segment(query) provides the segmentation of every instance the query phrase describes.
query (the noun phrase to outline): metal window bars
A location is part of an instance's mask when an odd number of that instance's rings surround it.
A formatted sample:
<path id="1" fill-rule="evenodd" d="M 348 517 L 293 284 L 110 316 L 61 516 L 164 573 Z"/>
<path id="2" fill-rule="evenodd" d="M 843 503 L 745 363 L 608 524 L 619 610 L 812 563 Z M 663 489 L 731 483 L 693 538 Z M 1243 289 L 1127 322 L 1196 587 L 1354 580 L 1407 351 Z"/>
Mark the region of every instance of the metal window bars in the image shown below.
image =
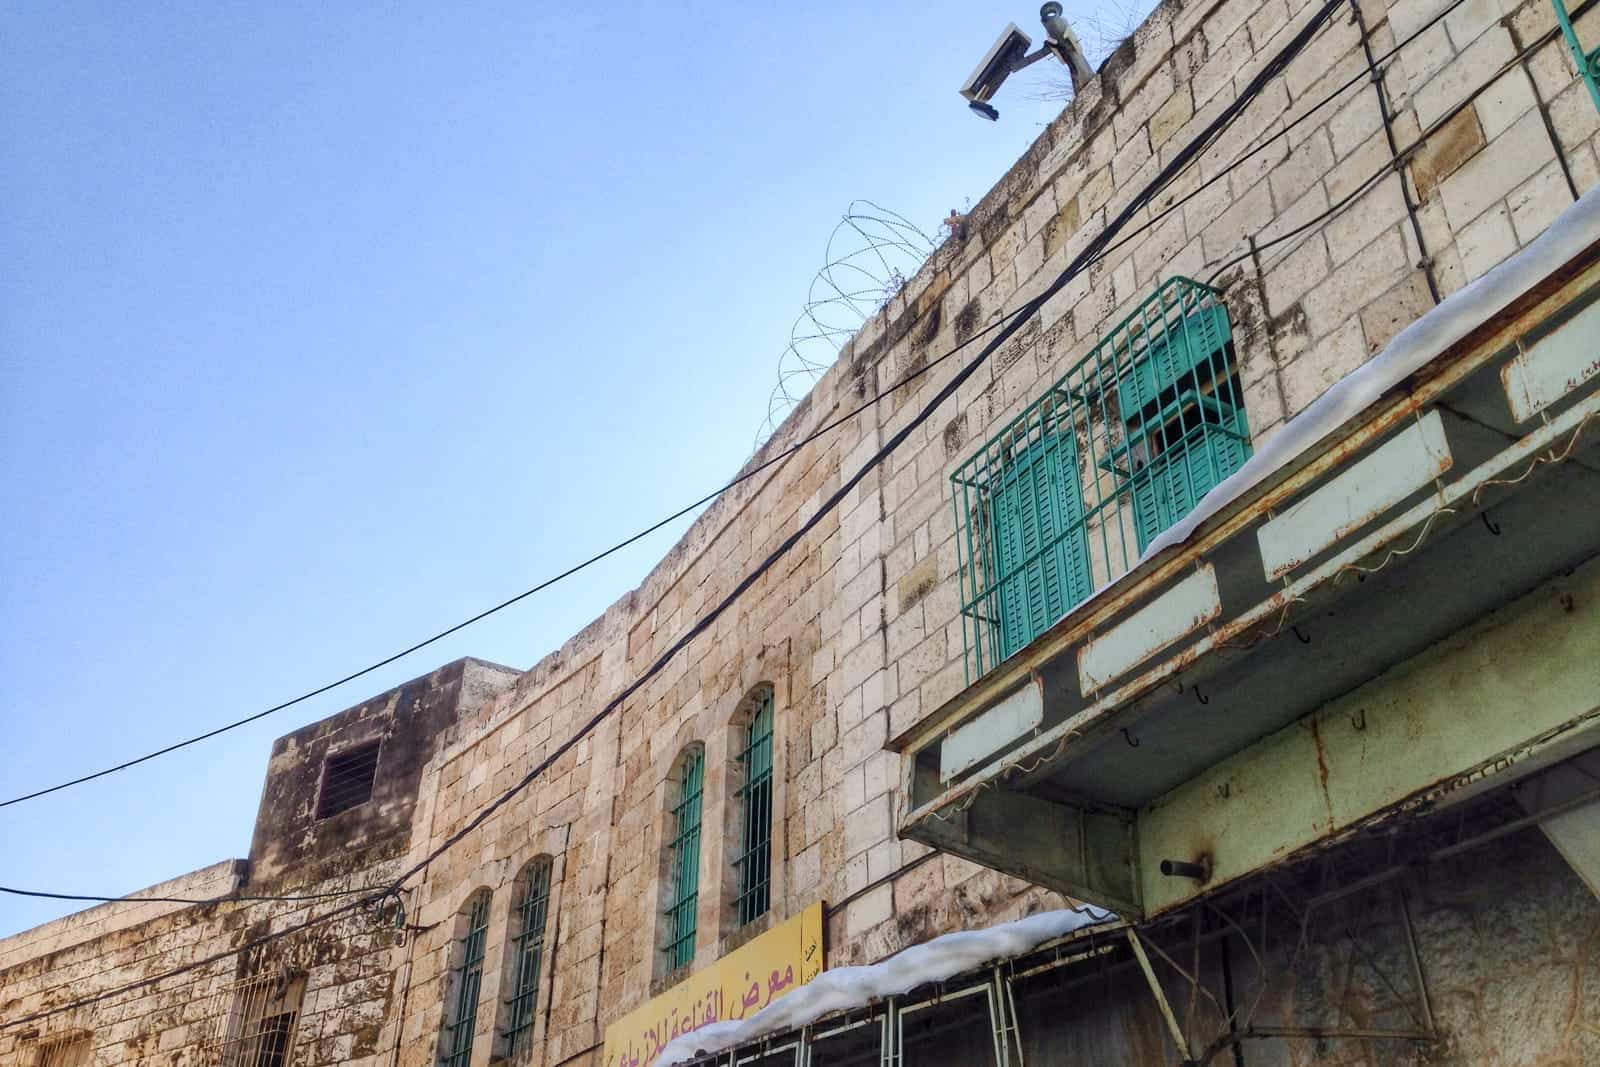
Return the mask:
<path id="1" fill-rule="evenodd" d="M 980 983 L 957 987 L 933 986 L 924 997 L 891 997 L 871 1008 L 785 1033 L 781 1032 L 695 1062 L 711 1067 L 912 1067 L 925 1062 L 961 1062 L 972 1067 L 1024 1067 L 1021 1033 L 1012 978 L 1003 967 L 994 967 Z"/>
<path id="2" fill-rule="evenodd" d="M 23 1060 L 41 1067 L 86 1067 L 91 1057 L 91 1040 L 89 1034 L 75 1033 L 46 1038 L 39 1042 L 31 1060 Z"/>
<path id="3" fill-rule="evenodd" d="M 463 939 L 461 961 L 454 974 L 454 1004 L 443 1029 L 441 1061 L 444 1067 L 467 1067 L 471 1057 L 479 996 L 481 987 L 491 896 L 485 889 L 470 900 L 467 930 Z"/>
<path id="4" fill-rule="evenodd" d="M 1600 110 L 1600 49 L 1585 50 L 1572 23 L 1567 7 L 1563 0 L 1552 0 L 1555 15 L 1563 36 L 1573 57 L 1579 73 L 1585 82 L 1594 105 Z"/>
<path id="5" fill-rule="evenodd" d="M 774 695 L 772 689 L 763 687 L 744 731 L 744 746 L 736 758 L 743 769 L 743 783 L 736 793 L 742 809 L 741 850 L 734 862 L 738 877 L 738 893 L 734 904 L 739 925 L 745 925 L 769 911 L 770 897 L 773 784 L 773 761 Z"/>
<path id="6" fill-rule="evenodd" d="M 1250 456 L 1250 443 L 1227 313 L 1217 290 L 1186 277 L 1167 279 L 1039 397 L 995 434 L 951 476 L 957 527 L 966 680 L 970 683 L 1022 648 L 1093 592 L 1127 571 L 1160 532 L 1179 519 Z"/>
<path id="7" fill-rule="evenodd" d="M 365 803 L 372 797 L 381 745 L 381 740 L 375 740 L 331 754 L 325 759 L 318 799 L 316 816 L 320 821 Z"/>
<path id="8" fill-rule="evenodd" d="M 508 1014 L 505 1034 L 510 1060 L 522 1063 L 531 1057 L 547 910 L 551 887 L 552 863 L 547 857 L 530 863 L 522 882 L 521 893 L 513 911 L 516 932 L 512 938 L 512 951 L 515 962 L 515 973 L 511 996 L 507 999 Z"/>
<path id="9" fill-rule="evenodd" d="M 693 959 L 697 924 L 704 752 L 697 746 L 681 757 L 677 796 L 672 807 L 674 834 L 668 846 L 669 873 L 672 879 L 672 897 L 665 916 L 667 924 L 666 962 L 669 970 L 676 970 L 688 965 Z"/>
<path id="10" fill-rule="evenodd" d="M 210 1034 L 202 1040 L 203 1062 L 229 1067 L 287 1067 L 290 1061 L 305 985 L 305 976 L 292 971 L 285 965 L 261 970 L 219 990 Z"/>

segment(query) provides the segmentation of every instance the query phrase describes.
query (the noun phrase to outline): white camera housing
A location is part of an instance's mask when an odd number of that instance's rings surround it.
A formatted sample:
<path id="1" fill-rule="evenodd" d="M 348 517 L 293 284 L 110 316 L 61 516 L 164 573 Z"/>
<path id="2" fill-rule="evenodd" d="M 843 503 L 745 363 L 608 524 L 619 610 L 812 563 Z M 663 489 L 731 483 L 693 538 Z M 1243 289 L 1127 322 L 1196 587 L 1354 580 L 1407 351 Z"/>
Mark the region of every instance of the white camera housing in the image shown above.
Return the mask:
<path id="1" fill-rule="evenodd" d="M 994 95 L 1006 78 L 1027 55 L 1032 40 L 1012 23 L 1006 27 L 961 88 L 960 93 L 976 111 L 988 117 L 995 117 L 994 109 L 987 103 Z"/>

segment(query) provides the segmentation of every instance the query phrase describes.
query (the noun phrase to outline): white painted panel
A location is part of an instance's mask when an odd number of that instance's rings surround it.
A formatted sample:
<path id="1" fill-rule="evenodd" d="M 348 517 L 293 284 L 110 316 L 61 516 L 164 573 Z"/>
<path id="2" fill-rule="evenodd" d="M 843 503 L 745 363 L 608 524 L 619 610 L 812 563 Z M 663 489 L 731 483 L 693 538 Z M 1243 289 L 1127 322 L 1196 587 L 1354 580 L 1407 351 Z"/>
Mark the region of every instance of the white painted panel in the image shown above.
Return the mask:
<path id="1" fill-rule="evenodd" d="M 1552 332 L 1525 349 L 1502 368 L 1501 376 L 1513 416 L 1519 423 L 1531 418 L 1553 403 L 1576 390 L 1600 372 L 1600 301 L 1596 301 Z"/>
<path id="2" fill-rule="evenodd" d="M 1267 579 L 1272 582 L 1376 518 L 1447 471 L 1453 464 L 1439 413 L 1435 409 L 1366 456 L 1339 473 L 1305 498 L 1260 526 L 1258 540 Z"/>
<path id="3" fill-rule="evenodd" d="M 940 749 L 940 781 L 948 781 L 977 762 L 1037 728 L 1043 720 L 1042 692 L 1038 684 L 1031 682 L 944 737 Z"/>
<path id="4" fill-rule="evenodd" d="M 1118 624 L 1094 636 L 1080 648 L 1077 660 L 1083 693 L 1091 693 L 1164 648 L 1219 616 L 1221 607 L 1215 572 L 1210 564 L 1205 564 Z"/>

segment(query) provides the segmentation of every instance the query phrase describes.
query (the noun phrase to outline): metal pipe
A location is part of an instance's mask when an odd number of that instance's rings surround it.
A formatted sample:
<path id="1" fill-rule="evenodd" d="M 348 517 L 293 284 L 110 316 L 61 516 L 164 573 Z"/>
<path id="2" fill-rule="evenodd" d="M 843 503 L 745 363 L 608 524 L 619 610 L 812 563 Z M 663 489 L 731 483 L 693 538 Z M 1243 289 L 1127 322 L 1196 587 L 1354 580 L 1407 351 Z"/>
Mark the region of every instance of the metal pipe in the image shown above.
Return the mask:
<path id="1" fill-rule="evenodd" d="M 1254 1026 L 1238 1034 L 1241 1039 L 1305 1038 L 1310 1039 L 1387 1039 L 1429 1042 L 1436 1040 L 1435 1035 L 1422 1031 L 1361 1028 L 1273 1027 L 1265 1026 Z"/>
<path id="2" fill-rule="evenodd" d="M 1437 1027 L 1431 1006 L 1425 975 L 1421 962 L 1414 930 L 1410 915 L 1408 894 L 1402 884 L 1399 893 L 1399 908 L 1406 939 L 1408 954 L 1413 976 L 1422 1010 L 1423 1022 L 1430 1033 L 1437 1034 Z"/>
<path id="3" fill-rule="evenodd" d="M 1357 0 L 1350 0 L 1352 15 L 1360 30 L 1362 47 L 1371 79 L 1375 87 L 1386 138 L 1412 231 L 1418 246 L 1420 260 L 1418 265 L 1423 269 L 1430 294 L 1435 306 L 1441 301 L 1441 295 L 1413 200 L 1407 186 L 1405 173 L 1400 164 L 1400 150 L 1394 135 L 1392 119 L 1384 79 L 1384 72 L 1378 68 L 1371 46 L 1369 32 Z"/>
<path id="4" fill-rule="evenodd" d="M 1580 193 L 1551 118 L 1547 104 L 1532 71 L 1532 53 L 1524 53 L 1524 43 L 1511 15 L 1504 15 L 1499 21 L 1507 31 L 1513 47 L 1519 54 L 1523 54 L 1522 68 L 1529 81 L 1543 124 L 1570 193 L 1574 201 L 1580 198 Z"/>
<path id="5" fill-rule="evenodd" d="M 1416 860 L 1386 869 L 1311 898 L 1305 903 L 1307 912 L 1328 903 L 1383 883 L 1414 868 L 1453 856 L 1594 802 L 1600 802 L 1600 788 L 1582 794 L 1533 814 L 1517 819 L 1425 855 Z"/>
<path id="6" fill-rule="evenodd" d="M 1185 877 L 1201 882 L 1207 881 L 1210 875 L 1209 864 L 1204 862 L 1198 863 L 1168 859 L 1163 859 L 1160 863 L 1159 868 L 1162 875 L 1172 877 Z"/>
<path id="7" fill-rule="evenodd" d="M 1190 1055 L 1186 1039 L 1181 1031 L 1163 990 L 1153 970 L 1137 932 L 1131 926 L 1127 931 L 1127 936 L 1138 963 L 1144 975 L 1176 1047 L 1181 1055 L 1187 1060 Z"/>

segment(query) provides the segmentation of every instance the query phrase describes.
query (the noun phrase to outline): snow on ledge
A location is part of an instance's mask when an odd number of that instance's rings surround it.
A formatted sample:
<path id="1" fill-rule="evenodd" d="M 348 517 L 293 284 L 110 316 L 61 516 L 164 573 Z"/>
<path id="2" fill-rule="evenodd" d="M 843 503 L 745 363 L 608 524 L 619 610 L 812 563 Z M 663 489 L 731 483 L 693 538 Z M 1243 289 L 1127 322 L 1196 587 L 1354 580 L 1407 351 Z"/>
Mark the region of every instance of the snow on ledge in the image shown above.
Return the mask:
<path id="1" fill-rule="evenodd" d="M 1134 566 L 1188 539 L 1201 524 L 1380 399 L 1384 394 L 1455 344 L 1600 239 L 1600 191 L 1597 187 L 1568 208 L 1534 242 L 1436 306 L 1396 335 L 1382 352 L 1343 378 L 1281 429 L 1237 471 L 1209 492 L 1194 510 L 1154 540 Z M 717 1053 L 777 1032 L 790 1031 L 823 1018 L 1024 953 L 1073 931 L 1115 919 L 1111 913 L 1088 907 L 1078 910 L 1050 911 L 986 929 L 951 933 L 905 950 L 877 964 L 829 970 L 749 1018 L 711 1024 L 671 1040 L 655 1062 L 662 1067 Z"/>
<path id="2" fill-rule="evenodd" d="M 1597 186 L 1565 210 L 1535 241 L 1434 307 L 1396 335 L 1383 351 L 1340 380 L 1306 409 L 1283 425 L 1241 468 L 1210 491 L 1190 513 L 1151 542 L 1134 567 L 1170 547 L 1185 542 L 1202 523 L 1379 399 L 1384 393 L 1431 361 L 1600 239 L 1600 190 Z"/>
<path id="3" fill-rule="evenodd" d="M 1112 913 L 1084 905 L 1080 909 L 1048 911 L 984 929 L 952 932 L 908 948 L 879 963 L 828 970 L 748 1018 L 714 1023 L 681 1035 L 667 1044 L 654 1062 L 657 1067 L 679 1064 L 750 1042 L 773 1033 L 791 1031 L 830 1015 L 909 991 L 924 984 L 946 980 L 990 963 L 1022 954 L 1074 931 L 1116 919 Z"/>

